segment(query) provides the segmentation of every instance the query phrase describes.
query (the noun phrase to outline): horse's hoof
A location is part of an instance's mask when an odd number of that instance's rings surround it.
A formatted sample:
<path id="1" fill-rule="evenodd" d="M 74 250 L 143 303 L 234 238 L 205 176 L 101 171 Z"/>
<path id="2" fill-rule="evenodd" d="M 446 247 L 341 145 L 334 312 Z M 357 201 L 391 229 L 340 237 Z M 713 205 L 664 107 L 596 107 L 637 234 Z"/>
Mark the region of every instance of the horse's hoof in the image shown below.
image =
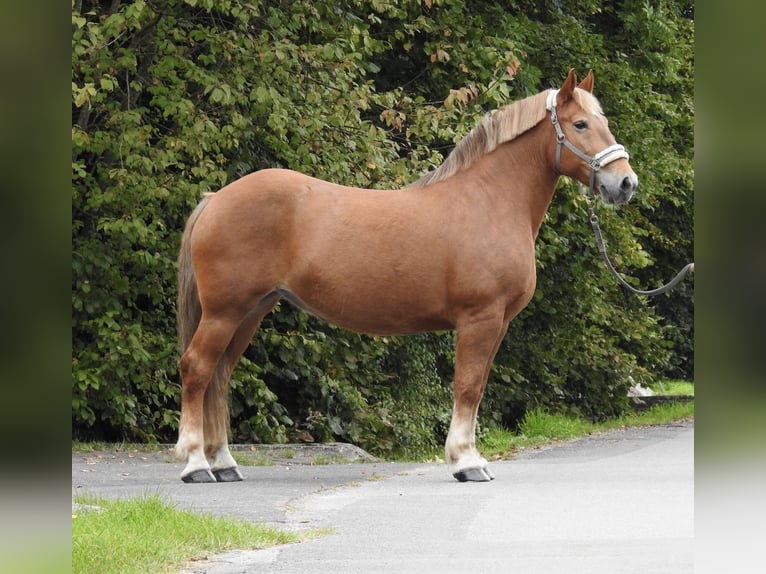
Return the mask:
<path id="1" fill-rule="evenodd" d="M 458 481 L 463 482 L 471 481 L 474 482 L 487 482 L 493 479 L 494 477 L 487 469 L 476 467 L 472 467 L 454 473 L 453 475 Z"/>
<path id="2" fill-rule="evenodd" d="M 237 467 L 231 467 L 212 471 L 213 475 L 218 482 L 231 482 L 242 481 L 244 478 Z"/>
<path id="3" fill-rule="evenodd" d="M 216 478 L 210 469 L 199 469 L 194 471 L 193 471 L 186 475 L 181 477 L 184 483 L 212 483 L 216 482 Z"/>

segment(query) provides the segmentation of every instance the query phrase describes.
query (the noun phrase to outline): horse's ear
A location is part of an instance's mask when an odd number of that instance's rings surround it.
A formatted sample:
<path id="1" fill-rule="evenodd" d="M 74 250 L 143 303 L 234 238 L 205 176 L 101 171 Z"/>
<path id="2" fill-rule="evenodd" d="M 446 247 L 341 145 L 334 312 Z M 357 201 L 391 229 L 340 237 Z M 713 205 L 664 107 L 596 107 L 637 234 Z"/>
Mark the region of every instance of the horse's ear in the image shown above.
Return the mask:
<path id="1" fill-rule="evenodd" d="M 594 82 L 594 76 L 591 68 L 588 73 L 584 79 L 579 83 L 578 87 L 592 94 Z"/>
<path id="2" fill-rule="evenodd" d="M 559 91 L 558 96 L 558 103 L 563 104 L 572 98 L 573 91 L 576 87 L 577 81 L 576 75 L 573 67 L 569 72 Z"/>
<path id="3" fill-rule="evenodd" d="M 590 69 L 587 74 L 577 86 L 577 87 L 582 89 L 588 92 L 593 93 L 593 71 L 594 70 Z"/>

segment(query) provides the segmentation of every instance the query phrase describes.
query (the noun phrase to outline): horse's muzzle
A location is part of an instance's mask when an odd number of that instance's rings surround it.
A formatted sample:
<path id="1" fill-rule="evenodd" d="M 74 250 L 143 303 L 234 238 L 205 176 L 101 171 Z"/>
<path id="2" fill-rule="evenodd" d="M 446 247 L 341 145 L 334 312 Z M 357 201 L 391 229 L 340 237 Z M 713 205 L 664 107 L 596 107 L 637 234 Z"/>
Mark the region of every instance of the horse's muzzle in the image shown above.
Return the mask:
<path id="1" fill-rule="evenodd" d="M 628 202 L 635 194 L 638 187 L 638 178 L 636 174 L 632 172 L 615 181 L 604 172 L 601 172 L 599 177 L 598 188 L 603 201 L 608 204 L 617 205 Z"/>

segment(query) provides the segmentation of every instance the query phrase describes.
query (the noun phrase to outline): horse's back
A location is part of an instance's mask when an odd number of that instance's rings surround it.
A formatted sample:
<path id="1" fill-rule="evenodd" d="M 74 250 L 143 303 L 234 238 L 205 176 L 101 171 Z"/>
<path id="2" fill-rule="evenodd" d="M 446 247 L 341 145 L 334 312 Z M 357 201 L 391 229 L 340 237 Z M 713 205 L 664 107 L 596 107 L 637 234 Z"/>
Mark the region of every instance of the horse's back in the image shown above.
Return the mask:
<path id="1" fill-rule="evenodd" d="M 216 293 L 235 285 L 238 292 L 255 294 L 255 299 L 275 291 L 311 312 L 352 330 L 377 333 L 412 332 L 422 330 L 414 324 L 426 322 L 429 329 L 443 329 L 452 326 L 444 316 L 449 267 L 449 234 L 441 216 L 428 205 L 422 192 L 369 190 L 341 186 L 289 170 L 270 169 L 253 173 L 228 185 L 212 196 L 195 227 L 192 246 L 200 282 L 206 283 L 205 293 Z"/>

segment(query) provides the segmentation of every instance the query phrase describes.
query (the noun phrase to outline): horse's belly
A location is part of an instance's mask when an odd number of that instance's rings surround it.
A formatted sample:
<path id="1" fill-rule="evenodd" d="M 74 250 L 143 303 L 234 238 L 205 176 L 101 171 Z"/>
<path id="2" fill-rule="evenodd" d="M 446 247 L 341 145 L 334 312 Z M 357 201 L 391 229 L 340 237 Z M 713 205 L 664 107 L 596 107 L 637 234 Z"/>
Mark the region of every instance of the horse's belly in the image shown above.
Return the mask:
<path id="1" fill-rule="evenodd" d="M 394 283 L 376 281 L 357 276 L 326 283 L 321 280 L 303 282 L 296 288 L 286 287 L 279 290 L 280 294 L 289 301 L 312 314 L 340 327 L 357 332 L 378 335 L 400 335 L 431 331 L 452 329 L 453 325 L 438 289 L 426 290 L 422 289 L 414 290 L 407 280 Z"/>

